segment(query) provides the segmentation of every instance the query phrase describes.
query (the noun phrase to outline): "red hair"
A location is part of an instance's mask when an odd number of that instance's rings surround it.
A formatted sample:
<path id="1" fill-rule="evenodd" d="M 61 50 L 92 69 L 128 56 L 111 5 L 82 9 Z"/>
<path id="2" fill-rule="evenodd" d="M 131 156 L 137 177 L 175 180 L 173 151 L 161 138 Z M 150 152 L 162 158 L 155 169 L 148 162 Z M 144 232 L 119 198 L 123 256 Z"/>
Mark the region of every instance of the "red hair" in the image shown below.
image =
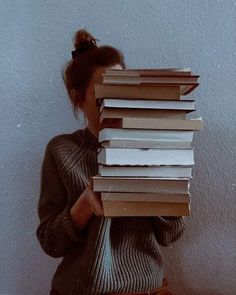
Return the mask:
<path id="1" fill-rule="evenodd" d="M 64 82 L 70 99 L 74 107 L 74 114 L 77 119 L 76 113 L 79 103 L 85 99 L 86 91 L 89 84 L 92 78 L 94 71 L 99 67 L 105 67 L 112 66 L 118 63 L 122 68 L 126 68 L 125 67 L 124 57 L 121 51 L 113 47 L 109 46 L 103 46 L 97 47 L 96 40 L 92 35 L 85 30 L 80 30 L 76 32 L 73 40 L 74 42 L 75 51 L 72 52 L 73 57 L 71 61 L 66 64 L 65 68 L 62 73 Z M 73 90 L 78 91 L 79 96 L 73 95 Z"/>

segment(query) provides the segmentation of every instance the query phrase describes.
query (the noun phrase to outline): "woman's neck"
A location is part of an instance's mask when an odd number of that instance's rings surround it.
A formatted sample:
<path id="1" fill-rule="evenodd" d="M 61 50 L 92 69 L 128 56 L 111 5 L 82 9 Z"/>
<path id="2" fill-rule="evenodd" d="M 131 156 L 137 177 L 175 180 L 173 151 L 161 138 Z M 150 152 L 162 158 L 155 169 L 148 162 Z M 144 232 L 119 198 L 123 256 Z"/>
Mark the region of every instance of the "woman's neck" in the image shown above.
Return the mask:
<path id="1" fill-rule="evenodd" d="M 99 127 L 101 126 L 94 126 L 93 124 L 89 123 L 88 123 L 87 127 L 90 131 L 95 136 L 98 138 L 99 136 L 99 132 L 101 128 Z"/>

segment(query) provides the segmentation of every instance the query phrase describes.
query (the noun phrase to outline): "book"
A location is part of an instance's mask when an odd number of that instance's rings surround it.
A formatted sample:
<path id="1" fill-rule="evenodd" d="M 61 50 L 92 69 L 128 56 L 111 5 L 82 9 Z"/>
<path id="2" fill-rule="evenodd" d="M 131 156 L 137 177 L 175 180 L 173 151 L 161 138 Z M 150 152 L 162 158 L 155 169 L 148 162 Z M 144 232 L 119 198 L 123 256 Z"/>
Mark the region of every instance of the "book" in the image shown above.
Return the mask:
<path id="1" fill-rule="evenodd" d="M 104 214 L 105 217 L 140 216 L 190 216 L 190 203 L 177 203 L 155 202 L 138 202 L 120 201 L 116 202 L 112 201 L 102 201 L 103 204 Z"/>
<path id="2" fill-rule="evenodd" d="M 101 200 L 104 201 L 124 201 L 145 202 L 157 202 L 178 203 L 189 203 L 190 201 L 190 194 L 173 194 L 163 193 L 165 194 L 157 193 L 134 193 L 114 192 L 101 192 Z"/>
<path id="3" fill-rule="evenodd" d="M 112 108 L 116 108 L 147 109 L 153 109 L 168 110 L 172 109 L 173 110 L 183 110 L 187 112 L 190 112 L 195 110 L 195 104 L 193 100 L 172 101 L 162 100 L 132 100 L 126 99 L 104 98 L 101 103 L 100 108 L 100 113 L 105 107 Z"/>
<path id="4" fill-rule="evenodd" d="M 102 83 L 105 84 L 153 84 L 160 83 L 158 84 L 163 84 L 167 83 L 168 84 L 193 85 L 198 83 L 199 76 L 197 75 L 190 75 L 182 76 L 168 75 L 164 74 L 162 75 L 143 75 L 135 76 L 129 75 L 131 76 L 118 75 L 114 76 L 107 75 L 103 75 L 103 79 Z"/>
<path id="5" fill-rule="evenodd" d="M 199 85 L 198 83 L 194 84 L 187 85 L 173 84 L 141 84 L 104 84 L 100 83 L 95 85 L 95 96 L 97 100 L 108 97 L 113 98 L 120 98 L 139 99 L 143 99 L 150 100 L 148 99 L 159 100 L 180 100 L 182 96 L 186 95 L 190 93 Z"/>
<path id="6" fill-rule="evenodd" d="M 109 128 L 105 128 L 99 131 L 99 142 L 101 142 L 111 140 L 127 140 L 154 141 L 159 142 L 163 141 L 168 142 L 176 142 L 180 141 L 187 142 L 192 142 L 193 138 L 193 131 L 171 130 L 156 130 L 144 129 L 146 130 L 140 129 L 127 129 Z"/>
<path id="7" fill-rule="evenodd" d="M 98 170 L 99 175 L 101 176 L 126 177 L 142 177 L 175 178 L 186 178 L 191 179 L 192 177 L 192 167 L 190 166 L 166 166 L 168 165 L 162 166 L 109 166 L 99 165 Z"/>
<path id="8" fill-rule="evenodd" d="M 123 118 L 117 118 L 107 119 L 103 120 L 103 126 L 106 128 L 110 127 L 110 128 L 139 129 L 143 129 L 166 130 L 201 130 L 202 128 L 202 119 L 200 118 L 192 119 L 188 120 L 176 119 L 165 119 L 161 118 L 157 119 L 153 118 L 135 118 L 125 117 Z"/>
<path id="9" fill-rule="evenodd" d="M 192 148 L 178 149 L 140 149 L 132 148 L 134 149 L 118 148 L 101 148 L 98 153 L 98 164 L 111 165 L 124 165 L 137 166 L 160 165 L 194 165 L 194 157 Z"/>
<path id="10" fill-rule="evenodd" d="M 172 86 L 168 87 L 164 86 L 138 85 L 113 85 L 95 84 L 95 96 L 98 100 L 102 98 L 108 97 L 121 98 L 126 98 L 133 99 L 131 98 L 140 99 L 144 99 L 149 100 L 147 99 L 178 100 L 181 98 L 181 86 Z"/>
<path id="11" fill-rule="evenodd" d="M 121 148 L 143 148 L 147 149 L 152 148 L 166 148 L 170 149 L 187 148 L 192 147 L 192 143 L 191 142 L 177 141 L 160 141 L 142 140 L 111 140 L 107 141 L 103 141 L 101 144 L 102 147 L 111 147 L 116 148 L 114 147 Z"/>
<path id="12" fill-rule="evenodd" d="M 156 76 L 157 75 L 169 75 L 182 76 L 191 75 L 191 68 L 173 68 L 147 69 L 133 69 L 129 68 L 131 69 L 108 69 L 101 75 L 105 76 L 109 75 L 110 76 L 121 76 L 119 75 L 126 76 L 133 76 L 148 75 L 148 76 L 152 75 Z"/>
<path id="13" fill-rule="evenodd" d="M 130 177 L 103 177 L 99 175 L 92 177 L 93 185 L 93 190 L 96 192 L 129 192 L 146 193 L 144 192 L 151 193 L 159 193 L 180 194 L 185 194 L 189 193 L 189 179 L 181 178 L 182 179 L 156 178 L 152 178 Z"/>
<path id="14" fill-rule="evenodd" d="M 122 118 L 126 117 L 135 118 L 155 118 L 184 119 L 186 118 L 186 111 L 180 110 L 165 110 L 145 109 L 137 109 L 117 108 L 104 108 L 100 114 L 100 123 L 106 118 Z"/>

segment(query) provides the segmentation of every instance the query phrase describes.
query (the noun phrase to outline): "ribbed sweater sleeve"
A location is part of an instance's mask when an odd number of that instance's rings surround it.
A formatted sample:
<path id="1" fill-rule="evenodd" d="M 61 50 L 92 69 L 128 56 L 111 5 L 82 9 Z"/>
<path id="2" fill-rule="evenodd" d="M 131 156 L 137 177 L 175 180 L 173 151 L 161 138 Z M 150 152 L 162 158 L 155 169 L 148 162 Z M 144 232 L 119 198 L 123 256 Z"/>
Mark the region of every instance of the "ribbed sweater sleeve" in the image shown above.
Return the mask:
<path id="1" fill-rule="evenodd" d="M 57 165 L 50 150 L 50 144 L 48 144 L 46 150 L 41 170 L 41 175 L 40 196 L 38 204 L 38 211 L 40 223 L 37 229 L 37 237 L 43 249 L 49 256 L 55 257 L 61 257 L 70 251 L 72 247 L 82 239 L 83 231 L 79 231 L 74 225 L 70 213 L 70 208 L 67 204 L 67 193 L 59 174 Z"/>
<path id="2" fill-rule="evenodd" d="M 185 222 L 184 217 L 169 217 L 165 216 L 167 217 L 152 217 L 152 219 L 154 230 L 155 235 L 158 243 L 163 246 L 167 246 L 171 243 L 179 239 L 180 237 L 183 233 L 185 229 Z"/>

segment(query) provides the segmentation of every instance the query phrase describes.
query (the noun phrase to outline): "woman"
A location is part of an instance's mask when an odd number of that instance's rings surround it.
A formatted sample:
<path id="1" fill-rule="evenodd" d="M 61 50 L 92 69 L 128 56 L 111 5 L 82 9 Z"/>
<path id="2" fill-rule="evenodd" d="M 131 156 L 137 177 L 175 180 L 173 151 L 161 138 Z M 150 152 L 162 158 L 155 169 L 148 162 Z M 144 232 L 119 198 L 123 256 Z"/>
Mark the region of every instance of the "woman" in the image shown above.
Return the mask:
<path id="1" fill-rule="evenodd" d="M 76 131 L 70 134 L 60 134 L 51 139 L 47 145 L 41 172 L 41 187 L 38 208 L 40 223 L 37 229 L 37 236 L 44 251 L 52 257 L 63 257 L 52 280 L 51 294 L 72 295 L 124 294 L 171 294 L 166 287 L 166 283 L 163 279 L 163 262 L 162 255 L 159 245 L 167 246 L 179 238 L 184 230 L 183 217 L 131 217 L 105 218 L 99 193 L 93 192 L 90 182 L 91 177 L 98 174 L 97 149 L 100 145 L 98 139 L 98 134 L 102 127 L 99 122 L 99 113 L 94 94 L 94 84 L 102 81 L 102 73 L 108 68 L 125 68 L 124 58 L 121 52 L 113 47 L 105 46 L 97 47 L 96 39 L 84 30 L 79 30 L 74 37 L 75 49 L 72 53 L 72 60 L 67 66 L 64 73 L 64 80 L 69 96 L 74 107 L 74 112 L 79 109 L 83 110 L 87 123 L 87 127 Z"/>

